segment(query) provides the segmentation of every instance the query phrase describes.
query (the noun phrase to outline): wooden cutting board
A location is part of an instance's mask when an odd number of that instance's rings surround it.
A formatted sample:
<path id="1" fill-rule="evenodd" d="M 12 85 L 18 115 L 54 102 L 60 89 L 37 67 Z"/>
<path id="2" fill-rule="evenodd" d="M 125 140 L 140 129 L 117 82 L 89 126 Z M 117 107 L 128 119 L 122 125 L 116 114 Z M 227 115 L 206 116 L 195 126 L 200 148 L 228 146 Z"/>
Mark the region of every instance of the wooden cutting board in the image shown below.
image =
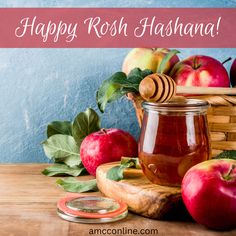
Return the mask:
<path id="1" fill-rule="evenodd" d="M 99 189 L 105 196 L 118 200 L 125 202 L 128 206 L 130 211 L 149 218 L 162 219 L 168 219 L 173 218 L 186 216 L 186 210 L 183 205 L 181 197 L 181 189 L 178 187 L 169 187 L 152 184 L 147 178 L 143 175 L 142 170 L 132 169 L 126 169 L 124 175 L 126 178 L 118 182 L 107 179 L 106 176 L 107 171 L 112 167 L 120 163 L 108 163 L 98 167 L 96 176 L 97 180 L 97 184 Z"/>

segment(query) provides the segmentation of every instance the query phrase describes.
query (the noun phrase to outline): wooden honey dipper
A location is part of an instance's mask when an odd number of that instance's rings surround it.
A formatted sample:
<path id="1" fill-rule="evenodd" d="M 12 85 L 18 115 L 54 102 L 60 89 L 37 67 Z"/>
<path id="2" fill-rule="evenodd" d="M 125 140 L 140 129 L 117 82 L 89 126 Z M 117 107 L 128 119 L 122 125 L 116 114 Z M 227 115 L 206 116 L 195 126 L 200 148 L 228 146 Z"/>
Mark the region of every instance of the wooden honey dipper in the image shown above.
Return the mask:
<path id="1" fill-rule="evenodd" d="M 206 94 L 210 95 L 211 94 L 221 94 L 236 95 L 236 88 L 230 88 L 208 87 L 203 87 L 181 86 L 177 86 L 174 80 L 170 77 L 164 74 L 160 74 L 156 73 L 147 76 L 142 80 L 139 86 L 139 90 L 140 94 L 144 100 L 151 102 L 156 102 L 160 103 L 168 101 L 173 98 L 176 97 L 176 94 L 200 94 L 198 95 Z"/>

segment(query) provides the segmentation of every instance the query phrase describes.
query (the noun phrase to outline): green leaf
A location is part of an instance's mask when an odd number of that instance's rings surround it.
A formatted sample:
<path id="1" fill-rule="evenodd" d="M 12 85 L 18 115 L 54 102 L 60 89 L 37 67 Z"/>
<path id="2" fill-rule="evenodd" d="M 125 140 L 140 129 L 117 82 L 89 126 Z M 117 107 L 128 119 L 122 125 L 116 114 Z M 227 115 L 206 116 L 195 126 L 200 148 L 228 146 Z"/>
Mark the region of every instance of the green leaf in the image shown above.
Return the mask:
<path id="1" fill-rule="evenodd" d="M 126 87 L 134 88 L 135 90 L 135 92 L 139 92 L 139 85 L 143 78 L 142 74 L 142 70 L 138 68 L 135 68 L 128 74 L 126 83 L 127 83 Z"/>
<path id="2" fill-rule="evenodd" d="M 117 166 L 115 166 L 108 170 L 107 174 L 106 175 L 107 178 L 111 180 L 118 181 L 123 179 L 123 173 L 125 169 L 130 167 L 134 165 L 134 163 L 132 162 L 128 163 L 127 163 Z"/>
<path id="3" fill-rule="evenodd" d="M 83 168 L 82 164 L 79 166 L 70 167 L 64 164 L 55 164 L 53 165 L 48 167 L 42 171 L 42 175 L 43 174 L 47 176 L 65 175 L 78 176 L 85 172 L 86 172 L 84 166 Z"/>
<path id="4" fill-rule="evenodd" d="M 149 75 L 154 73 L 153 72 L 153 71 L 149 69 L 146 69 L 141 72 L 141 76 L 144 78 Z"/>
<path id="5" fill-rule="evenodd" d="M 114 74 L 108 79 L 103 81 L 102 85 L 100 87 L 97 92 L 96 97 L 97 104 L 101 112 L 104 112 L 106 105 L 106 104 L 116 100 L 123 96 L 126 93 L 120 89 L 122 89 L 121 81 L 122 82 L 125 78 L 126 80 L 126 74 L 122 72 L 118 72 Z"/>
<path id="6" fill-rule="evenodd" d="M 82 164 L 81 163 L 79 152 L 79 148 L 75 141 L 73 137 L 68 135 L 57 134 L 52 136 L 42 143 L 44 151 L 46 155 L 49 159 L 53 159 L 56 162 L 64 163 L 71 167 L 78 165 Z"/>
<path id="7" fill-rule="evenodd" d="M 98 115 L 93 109 L 89 108 L 84 112 L 82 112 L 77 115 L 73 123 L 73 127 L 72 132 L 74 139 L 79 146 L 81 146 L 80 145 L 85 137 L 91 133 L 98 131 L 100 128 L 100 119 Z"/>
<path id="8" fill-rule="evenodd" d="M 126 74 L 122 72 L 117 72 L 114 74 L 108 79 L 104 81 L 98 90 L 96 96 L 97 104 L 101 112 L 104 112 L 107 103 L 113 102 L 129 92 L 139 93 L 139 85 L 142 79 L 153 72 L 150 70 L 145 70 L 143 71 L 138 68 L 134 68 L 129 74 L 127 77 Z"/>
<path id="9" fill-rule="evenodd" d="M 122 179 L 123 179 L 123 175 L 124 169 L 127 167 L 119 165 L 117 166 L 115 166 L 108 170 L 107 175 L 106 173 L 106 178 L 110 179 L 111 180 L 118 181 Z"/>
<path id="10" fill-rule="evenodd" d="M 60 186 L 66 191 L 71 192 L 79 192 L 79 193 L 91 191 L 96 191 L 98 190 L 97 185 L 96 179 L 94 179 L 86 181 L 80 181 L 72 177 L 67 177 L 69 178 L 59 179 L 55 182 Z"/>
<path id="11" fill-rule="evenodd" d="M 139 164 L 139 159 L 134 157 L 122 157 L 121 160 L 120 165 L 115 166 L 108 170 L 106 177 L 111 180 L 118 181 L 123 179 L 124 177 L 123 175 L 124 171 L 126 168 L 130 168 L 141 169 L 140 162 Z"/>
<path id="12" fill-rule="evenodd" d="M 215 157 L 214 159 L 222 159 L 227 158 L 228 159 L 232 159 L 236 160 L 236 150 L 231 150 L 227 151 L 224 151 Z"/>
<path id="13" fill-rule="evenodd" d="M 52 136 L 52 135 L 59 134 L 71 135 L 72 137 L 72 123 L 69 121 L 54 121 L 50 123 L 47 127 L 47 136 L 48 138 Z"/>
<path id="14" fill-rule="evenodd" d="M 129 86 L 133 86 L 132 85 L 136 87 L 136 84 L 140 85 L 139 84 L 143 78 L 142 75 L 142 70 L 138 68 L 135 68 L 131 70 L 127 77 L 127 79 L 126 84 L 127 82 Z"/>
<path id="15" fill-rule="evenodd" d="M 142 79 L 151 74 L 153 74 L 153 72 L 149 69 L 142 70 L 138 68 L 135 68 L 131 70 L 127 77 L 128 82 L 134 84 L 135 87 L 135 83 L 136 84 L 140 85 L 138 84 L 140 83 Z M 137 91 L 138 93 L 138 90 Z"/>
<path id="16" fill-rule="evenodd" d="M 162 74 L 163 72 L 164 74 L 165 70 L 167 63 L 172 57 L 178 53 L 179 53 L 181 52 L 175 49 L 172 50 L 170 50 L 165 56 L 162 60 L 160 64 L 159 68 L 157 68 L 157 72 Z"/>
<path id="17" fill-rule="evenodd" d="M 139 68 L 137 67 L 133 69 L 129 72 L 129 73 L 127 77 L 128 81 L 130 77 L 135 76 L 141 76 L 142 72 L 143 71 Z"/>
<path id="18" fill-rule="evenodd" d="M 140 163 L 139 162 L 139 158 L 133 157 L 122 157 L 121 160 L 121 165 L 124 165 L 129 163 L 133 163 L 130 167 L 137 169 L 141 169 Z"/>
<path id="19" fill-rule="evenodd" d="M 152 71 L 148 69 L 142 70 L 138 68 L 135 68 L 128 74 L 126 84 L 124 84 L 122 85 L 126 88 L 126 92 L 132 92 L 139 93 L 139 85 L 142 80 L 148 75 L 153 74 L 153 72 Z"/>

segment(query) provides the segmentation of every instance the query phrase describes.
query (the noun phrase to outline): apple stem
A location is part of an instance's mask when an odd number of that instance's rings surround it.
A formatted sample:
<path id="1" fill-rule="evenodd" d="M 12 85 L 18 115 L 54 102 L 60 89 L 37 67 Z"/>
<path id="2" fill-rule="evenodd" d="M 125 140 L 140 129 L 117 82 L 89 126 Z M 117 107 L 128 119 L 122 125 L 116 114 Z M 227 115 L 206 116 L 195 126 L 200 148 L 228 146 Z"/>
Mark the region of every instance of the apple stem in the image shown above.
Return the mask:
<path id="1" fill-rule="evenodd" d="M 224 177 L 225 180 L 229 180 L 233 177 L 230 176 L 233 170 L 235 169 L 236 165 L 232 164 L 234 165 L 231 165 L 231 167 L 229 171 Z"/>
<path id="2" fill-rule="evenodd" d="M 222 64 L 224 64 L 229 61 L 232 60 L 232 57 L 227 58 L 224 62 L 223 60 Z"/>
<path id="3" fill-rule="evenodd" d="M 101 128 L 101 132 L 102 132 L 106 134 L 107 132 L 105 128 Z"/>
<path id="4" fill-rule="evenodd" d="M 197 61 L 197 57 L 195 57 L 193 61 L 193 67 L 195 70 L 201 67 L 201 64 L 198 64 Z"/>

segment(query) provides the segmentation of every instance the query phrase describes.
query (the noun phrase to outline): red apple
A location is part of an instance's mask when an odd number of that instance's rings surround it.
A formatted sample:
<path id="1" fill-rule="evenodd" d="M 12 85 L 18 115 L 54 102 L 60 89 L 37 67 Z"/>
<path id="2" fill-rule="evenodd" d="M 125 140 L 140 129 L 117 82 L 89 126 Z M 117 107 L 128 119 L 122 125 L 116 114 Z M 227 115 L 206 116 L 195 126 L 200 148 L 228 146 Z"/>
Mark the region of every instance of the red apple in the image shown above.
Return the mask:
<path id="1" fill-rule="evenodd" d="M 230 82 L 229 77 L 226 70 L 222 64 L 214 58 L 207 56 L 199 55 L 195 55 L 177 63 L 171 71 L 170 76 L 176 81 L 177 85 L 184 86 L 192 86 L 213 87 L 230 87 Z"/>
<path id="2" fill-rule="evenodd" d="M 210 228 L 218 230 L 228 230 L 236 227 L 236 160 L 230 159 L 212 159 L 198 164 L 189 169 L 185 175 L 182 182 L 182 198 L 190 214 L 198 223 Z"/>
<path id="3" fill-rule="evenodd" d="M 98 166 L 104 163 L 116 161 L 120 161 L 122 156 L 132 157 L 136 157 L 138 153 L 138 147 L 137 143 L 133 137 L 129 133 L 122 130 L 113 128 L 114 129 L 103 129 L 97 132 L 95 132 L 87 136 L 83 141 L 80 148 L 80 154 L 82 162 L 84 166 L 89 173 L 94 176 L 96 175 L 96 170 Z"/>
<path id="4" fill-rule="evenodd" d="M 155 73 L 159 67 L 162 60 L 170 50 L 169 49 L 161 48 L 153 48 L 155 49 L 147 48 L 133 48 L 127 55 L 124 60 L 122 67 L 122 71 L 127 74 L 133 69 L 137 67 L 141 69 L 141 70 L 148 69 L 152 70 L 154 74 Z M 168 74 L 171 69 L 179 60 L 178 56 L 174 55 L 167 63 L 163 72 L 163 73 Z"/>
<path id="5" fill-rule="evenodd" d="M 231 66 L 230 73 L 230 79 L 232 87 L 236 87 L 236 59 L 235 59 L 232 64 Z"/>

